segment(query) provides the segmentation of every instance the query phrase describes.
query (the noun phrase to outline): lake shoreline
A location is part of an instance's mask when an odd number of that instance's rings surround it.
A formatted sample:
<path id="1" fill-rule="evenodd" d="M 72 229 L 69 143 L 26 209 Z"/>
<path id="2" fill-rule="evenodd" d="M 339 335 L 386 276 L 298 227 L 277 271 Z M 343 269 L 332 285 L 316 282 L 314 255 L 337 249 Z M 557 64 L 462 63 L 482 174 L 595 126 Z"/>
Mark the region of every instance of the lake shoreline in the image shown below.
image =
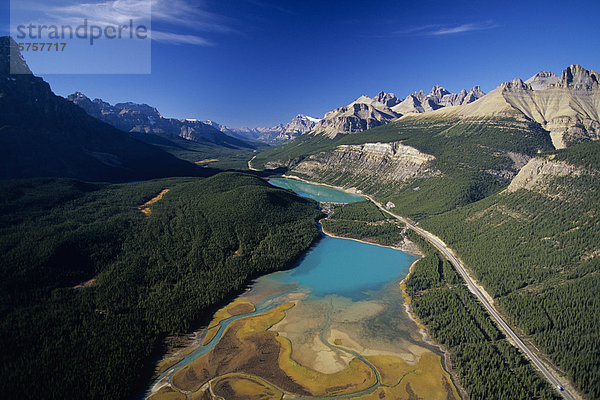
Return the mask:
<path id="1" fill-rule="evenodd" d="M 365 197 L 365 201 L 369 201 L 359 189 L 351 188 L 355 190 L 347 189 L 342 187 L 311 181 L 292 175 L 282 174 L 281 177 L 287 179 L 297 180 L 302 182 L 311 184 L 330 188 L 338 190 L 348 194 L 361 196 Z"/>
<path id="2" fill-rule="evenodd" d="M 468 398 L 468 395 L 460 383 L 460 378 L 452 366 L 450 358 L 450 352 L 442 345 L 438 343 L 431 337 L 427 328 L 413 311 L 411 303 L 411 298 L 406 291 L 406 283 L 414 271 L 415 266 L 422 258 L 424 254 L 420 252 L 418 253 L 405 251 L 398 247 L 387 246 L 358 239 L 336 235 L 325 230 L 319 220 L 320 229 L 325 235 L 338 238 L 358 241 L 364 243 L 395 249 L 420 257 L 412 263 L 406 276 L 399 284 L 404 302 L 404 309 L 410 320 L 413 321 L 418 328 L 424 342 L 429 345 L 437 349 L 443 356 L 443 360 L 444 368 L 451 378 L 462 398 Z M 336 186 L 307 180 L 296 176 L 283 174 L 282 177 L 288 179 L 297 180 L 302 182 L 331 188 L 339 190 L 349 194 L 359 195 L 364 197 L 366 201 L 372 201 L 368 195 L 364 194 L 359 189 L 350 190 Z"/>
<path id="3" fill-rule="evenodd" d="M 356 238 L 349 237 L 345 236 L 341 236 L 330 232 L 326 230 L 322 225 L 321 221 L 319 221 L 320 228 L 324 235 L 331 237 L 336 238 L 355 241 L 360 242 L 366 244 L 373 245 L 386 248 L 390 248 L 396 250 L 421 258 L 424 255 L 420 252 L 413 251 L 397 246 L 389 246 L 378 243 Z"/>

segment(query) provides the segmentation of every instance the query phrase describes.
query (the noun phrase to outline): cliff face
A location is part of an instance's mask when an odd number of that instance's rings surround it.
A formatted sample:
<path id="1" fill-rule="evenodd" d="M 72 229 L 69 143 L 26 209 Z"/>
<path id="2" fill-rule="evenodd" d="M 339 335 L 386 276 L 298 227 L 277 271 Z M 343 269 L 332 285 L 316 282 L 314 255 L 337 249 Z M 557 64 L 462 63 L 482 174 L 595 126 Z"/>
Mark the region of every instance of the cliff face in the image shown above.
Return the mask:
<path id="1" fill-rule="evenodd" d="M 404 145 L 399 142 L 391 142 L 389 143 L 367 143 L 359 145 L 340 145 L 332 151 L 309 156 L 294 167 L 291 172 L 313 179 L 332 183 L 343 186 L 363 188 L 372 185 L 391 185 L 400 184 L 410 179 L 431 177 L 441 173 L 431 166 L 431 162 L 435 157 L 423 153 L 412 147 Z"/>
<path id="2" fill-rule="evenodd" d="M 554 160 L 553 156 L 543 158 L 533 158 L 523 167 L 511 182 L 505 191 L 513 193 L 520 189 L 524 189 L 552 196 L 552 193 L 557 191 L 556 178 L 573 177 L 578 177 L 589 173 L 586 169 L 572 165 L 564 161 Z"/>
<path id="3" fill-rule="evenodd" d="M 588 71 L 577 65 L 573 65 L 563 71 L 562 77 L 556 82 L 540 90 L 534 90 L 529 84 L 525 83 L 510 85 L 504 84 L 502 88 L 502 95 L 510 105 L 541 125 L 550 132 L 553 143 L 556 148 L 564 148 L 568 145 L 590 140 L 600 140 L 600 88 L 598 84 L 598 74 L 593 71 Z"/>

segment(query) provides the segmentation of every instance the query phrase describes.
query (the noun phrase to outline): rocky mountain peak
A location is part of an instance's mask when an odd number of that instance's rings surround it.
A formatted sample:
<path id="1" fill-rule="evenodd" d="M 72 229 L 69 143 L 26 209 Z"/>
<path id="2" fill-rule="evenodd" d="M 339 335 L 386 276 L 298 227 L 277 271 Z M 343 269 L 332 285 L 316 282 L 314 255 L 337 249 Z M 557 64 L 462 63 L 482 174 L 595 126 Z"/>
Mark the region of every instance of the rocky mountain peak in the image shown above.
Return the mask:
<path id="1" fill-rule="evenodd" d="M 481 89 L 479 85 L 475 86 L 467 92 L 465 94 L 461 102 L 461 104 L 467 104 L 473 102 L 478 99 L 486 95 L 485 94 Z M 462 96 L 464 89 L 460 92 L 459 96 Z"/>
<path id="2" fill-rule="evenodd" d="M 373 101 L 373 99 L 367 95 L 362 95 L 358 98 L 352 103 L 350 104 L 371 104 Z"/>
<path id="3" fill-rule="evenodd" d="M 503 92 L 507 91 L 532 90 L 531 86 L 527 83 L 523 82 L 521 78 L 516 78 L 512 80 L 507 82 L 502 83 L 501 86 L 500 86 Z"/>
<path id="4" fill-rule="evenodd" d="M 555 86 L 558 87 L 587 90 L 598 88 L 600 84 L 600 74 L 599 74 L 592 70 L 587 70 L 581 66 L 575 64 L 568 67 L 564 70 L 560 79 Z"/>
<path id="5" fill-rule="evenodd" d="M 442 97 L 446 95 L 451 93 L 445 89 L 445 88 L 438 85 L 434 85 L 436 86 L 433 86 L 429 95 L 431 97 L 433 97 L 439 99 L 444 98 Z"/>
<path id="6" fill-rule="evenodd" d="M 479 97 L 483 97 L 485 94 L 479 85 L 474 86 L 468 93 L 470 93 L 474 95 L 479 98 Z"/>
<path id="7" fill-rule="evenodd" d="M 154 107 L 150 106 L 146 104 L 139 104 L 131 102 L 124 103 L 118 103 L 113 106 L 119 114 L 140 114 L 146 117 L 160 118 L 162 117 L 158 110 Z"/>
<path id="8" fill-rule="evenodd" d="M 393 94 L 395 93 L 387 93 L 382 91 L 374 97 L 373 100 L 382 104 L 386 106 L 387 107 L 392 107 L 400 103 L 400 100 Z"/>
<path id="9" fill-rule="evenodd" d="M 524 82 L 531 86 L 533 90 L 543 90 L 551 85 L 555 84 L 559 81 L 559 77 L 550 71 L 541 71 Z"/>
<path id="10" fill-rule="evenodd" d="M 68 96 L 68 100 L 72 101 L 75 100 L 75 99 L 80 100 L 86 100 L 91 101 L 86 95 L 82 93 L 77 91 L 72 94 Z M 73 100 L 71 100 L 72 98 Z"/>

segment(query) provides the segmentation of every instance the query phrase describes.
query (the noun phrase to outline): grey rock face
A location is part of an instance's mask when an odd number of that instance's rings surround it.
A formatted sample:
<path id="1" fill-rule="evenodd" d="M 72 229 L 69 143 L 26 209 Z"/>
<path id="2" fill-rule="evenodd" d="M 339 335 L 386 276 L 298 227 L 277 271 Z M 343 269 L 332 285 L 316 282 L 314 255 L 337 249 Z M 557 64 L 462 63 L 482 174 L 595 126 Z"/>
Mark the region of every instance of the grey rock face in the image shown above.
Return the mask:
<path id="1" fill-rule="evenodd" d="M 510 183 L 506 190 L 509 192 L 515 192 L 520 189 L 532 190 L 542 194 L 548 195 L 551 188 L 556 188 L 556 184 L 551 184 L 554 179 L 569 176 L 577 177 L 589 173 L 583 168 L 574 166 L 565 162 L 553 160 L 552 157 L 546 158 L 533 158 L 523 167 Z"/>
<path id="2" fill-rule="evenodd" d="M 386 93 L 382 91 L 377 95 L 373 98 L 374 101 L 382 104 L 387 107 L 392 107 L 400 103 L 400 100 L 392 93 Z"/>
<path id="3" fill-rule="evenodd" d="M 281 142 L 289 141 L 302 134 L 309 132 L 320 120 L 300 114 L 299 114 L 282 127 L 281 133 L 275 138 L 276 141 Z"/>
<path id="4" fill-rule="evenodd" d="M 524 82 L 530 85 L 533 90 L 544 90 L 549 86 L 555 84 L 559 81 L 559 77 L 550 71 L 541 71 Z"/>
<path id="5" fill-rule="evenodd" d="M 553 86 L 558 87 L 568 88 L 576 90 L 584 90 L 599 89 L 600 75 L 594 71 L 586 69 L 579 65 L 572 65 L 563 71 L 563 72 L 559 82 L 558 82 Z"/>
<path id="6" fill-rule="evenodd" d="M 400 116 L 385 105 L 366 96 L 362 96 L 356 101 L 347 106 L 336 109 L 326 114 L 323 119 L 314 126 L 313 132 L 324 134 L 332 138 L 341 133 L 355 133 L 386 124 L 396 119 Z"/>

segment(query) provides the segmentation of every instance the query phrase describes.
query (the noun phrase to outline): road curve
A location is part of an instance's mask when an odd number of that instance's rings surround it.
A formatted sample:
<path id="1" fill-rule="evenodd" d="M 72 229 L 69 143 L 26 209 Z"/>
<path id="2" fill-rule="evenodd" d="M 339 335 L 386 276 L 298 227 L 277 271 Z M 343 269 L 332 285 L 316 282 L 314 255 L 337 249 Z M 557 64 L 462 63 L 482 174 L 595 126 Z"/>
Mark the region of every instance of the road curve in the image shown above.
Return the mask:
<path id="1" fill-rule="evenodd" d="M 520 338 L 497 311 L 484 295 L 466 271 L 464 266 L 454 253 L 441 239 L 429 232 L 419 227 L 413 222 L 406 218 L 393 213 L 384 207 L 368 195 L 363 195 L 384 212 L 392 216 L 405 224 L 411 229 L 431 243 L 435 247 L 451 262 L 467 284 L 468 288 L 483 305 L 492 318 L 503 332 L 507 336 L 511 339 L 513 344 L 524 353 L 535 366 L 543 376 L 553 387 L 557 393 L 565 399 L 570 400 L 575 400 L 580 398 L 573 394 L 559 378 L 546 365 Z M 562 390 L 558 390 L 559 386 Z"/>
<path id="2" fill-rule="evenodd" d="M 251 162 L 252 164 L 252 162 L 256 157 L 256 155 L 255 155 L 247 162 L 248 166 L 248 169 L 252 171 L 260 171 L 257 169 L 252 167 Z"/>

